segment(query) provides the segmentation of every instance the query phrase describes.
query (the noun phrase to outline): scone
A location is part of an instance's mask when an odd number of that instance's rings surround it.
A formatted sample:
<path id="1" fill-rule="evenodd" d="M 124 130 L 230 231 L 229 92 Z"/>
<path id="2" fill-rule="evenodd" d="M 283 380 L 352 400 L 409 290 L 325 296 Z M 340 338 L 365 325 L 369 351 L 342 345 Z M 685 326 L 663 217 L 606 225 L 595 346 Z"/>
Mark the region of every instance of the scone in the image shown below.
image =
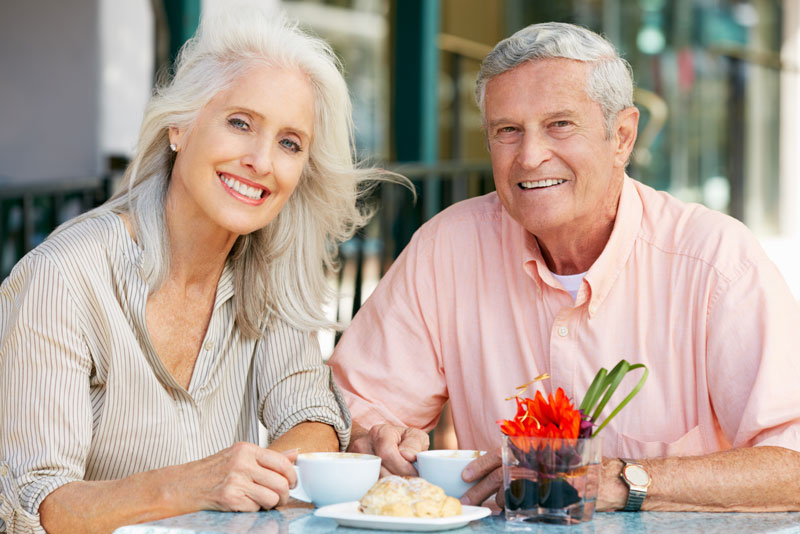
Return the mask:
<path id="1" fill-rule="evenodd" d="M 362 513 L 376 515 L 406 517 L 437 518 L 461 515 L 461 504 L 457 499 L 447 496 L 441 488 L 430 483 L 420 477 L 402 477 L 393 475 L 385 477 L 376 482 L 364 496 L 359 503 L 359 509 Z"/>

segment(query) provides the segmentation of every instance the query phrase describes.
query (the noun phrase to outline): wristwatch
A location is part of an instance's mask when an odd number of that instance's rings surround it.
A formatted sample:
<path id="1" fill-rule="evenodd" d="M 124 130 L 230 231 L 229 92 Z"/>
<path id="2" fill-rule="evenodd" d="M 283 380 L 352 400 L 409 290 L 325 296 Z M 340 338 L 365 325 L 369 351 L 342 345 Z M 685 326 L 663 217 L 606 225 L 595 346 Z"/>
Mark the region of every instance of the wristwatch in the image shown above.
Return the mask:
<path id="1" fill-rule="evenodd" d="M 627 501 L 623 511 L 639 511 L 647 493 L 647 490 L 651 483 L 650 476 L 641 464 L 635 462 L 635 460 L 620 458 L 624 465 L 620 476 L 629 489 Z"/>

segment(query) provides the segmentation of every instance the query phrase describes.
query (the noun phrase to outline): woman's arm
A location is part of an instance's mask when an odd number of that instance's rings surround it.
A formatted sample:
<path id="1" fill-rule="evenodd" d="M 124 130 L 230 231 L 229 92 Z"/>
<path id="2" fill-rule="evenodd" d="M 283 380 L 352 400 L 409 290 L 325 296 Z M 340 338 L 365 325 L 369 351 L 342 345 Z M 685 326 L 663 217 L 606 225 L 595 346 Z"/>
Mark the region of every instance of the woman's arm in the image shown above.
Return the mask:
<path id="1" fill-rule="evenodd" d="M 318 451 L 331 452 L 339 450 L 339 441 L 335 429 L 327 424 L 316 422 L 304 422 L 295 426 L 270 444 L 269 448 L 275 451 L 280 452 L 295 450 L 299 452 L 307 452 Z"/>
<path id="2" fill-rule="evenodd" d="M 120 526 L 155 520 L 205 509 L 227 511 L 256 511 L 262 508 L 269 509 L 287 502 L 289 488 L 296 484 L 296 476 L 290 460 L 278 451 L 297 449 L 301 451 L 336 451 L 340 449 L 336 432 L 330 425 L 314 422 L 305 422 L 294 427 L 272 443 L 269 450 L 247 443 L 239 443 L 211 457 L 191 463 L 140 473 L 115 481 L 78 481 L 67 484 L 52 492 L 42 503 L 39 510 L 42 525 L 50 534 L 78 532 L 94 533 L 111 532 Z"/>
<path id="3" fill-rule="evenodd" d="M 68 483 L 49 494 L 39 507 L 41 525 L 51 534 L 80 532 L 93 533 L 111 532 L 121 526 L 204 510 L 237 511 L 257 511 L 262 508 L 268 509 L 287 502 L 289 487 L 296 483 L 296 475 L 291 463 L 285 455 L 248 443 L 239 443 L 207 458 L 190 463 L 139 473 L 117 481 L 79 481 Z"/>

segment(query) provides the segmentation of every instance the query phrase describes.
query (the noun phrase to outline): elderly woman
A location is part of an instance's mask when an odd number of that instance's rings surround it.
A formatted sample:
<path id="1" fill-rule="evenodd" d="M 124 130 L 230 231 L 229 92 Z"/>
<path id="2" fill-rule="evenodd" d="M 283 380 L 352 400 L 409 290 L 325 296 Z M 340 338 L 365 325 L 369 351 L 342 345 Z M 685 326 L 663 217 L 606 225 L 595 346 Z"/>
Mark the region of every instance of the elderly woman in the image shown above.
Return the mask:
<path id="1" fill-rule="evenodd" d="M 285 503 L 296 478 L 291 461 L 296 450 L 344 450 L 349 440 L 350 418 L 322 360 L 313 331 L 328 324 L 320 307 L 329 294 L 323 270 L 333 264 L 337 244 L 366 221 L 356 204 L 361 182 L 376 173 L 354 169 L 349 95 L 332 51 L 325 43 L 302 33 L 275 13 L 238 7 L 204 22 L 195 38 L 182 49 L 172 81 L 157 91 L 146 110 L 136 155 L 127 171 L 123 190 L 104 205 L 68 223 L 19 262 L 0 290 L 0 520 L 7 532 L 109 532 L 117 526 L 206 509 L 252 511 Z M 268 430 L 269 449 L 257 447 L 259 419 Z"/>

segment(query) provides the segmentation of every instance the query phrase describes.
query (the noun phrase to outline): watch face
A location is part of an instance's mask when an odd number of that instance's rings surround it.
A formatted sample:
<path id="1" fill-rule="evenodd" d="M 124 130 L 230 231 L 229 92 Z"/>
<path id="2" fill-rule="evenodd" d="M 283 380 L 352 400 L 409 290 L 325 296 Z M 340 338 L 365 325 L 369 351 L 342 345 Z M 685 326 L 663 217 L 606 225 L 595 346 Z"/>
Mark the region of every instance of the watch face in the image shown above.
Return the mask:
<path id="1" fill-rule="evenodd" d="M 646 486 L 649 481 L 649 477 L 647 473 L 641 466 L 637 465 L 627 465 L 624 469 L 625 476 L 630 483 L 634 485 L 641 486 Z"/>

